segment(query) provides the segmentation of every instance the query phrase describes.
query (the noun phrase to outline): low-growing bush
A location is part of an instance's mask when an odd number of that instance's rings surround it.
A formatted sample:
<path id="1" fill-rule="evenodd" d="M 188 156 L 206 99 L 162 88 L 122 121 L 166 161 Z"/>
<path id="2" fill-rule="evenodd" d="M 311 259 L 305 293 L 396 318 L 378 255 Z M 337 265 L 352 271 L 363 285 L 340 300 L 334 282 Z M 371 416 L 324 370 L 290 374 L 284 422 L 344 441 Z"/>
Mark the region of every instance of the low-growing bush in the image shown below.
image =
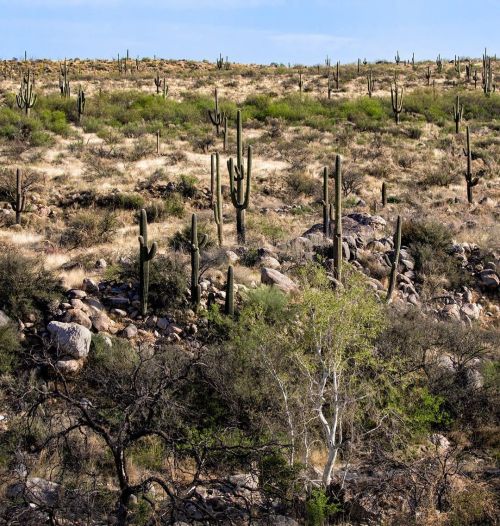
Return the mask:
<path id="1" fill-rule="evenodd" d="M 79 247 L 89 247 L 96 244 L 100 244 L 108 242 L 116 231 L 118 226 L 116 215 L 112 212 L 107 211 L 103 213 L 98 213 L 94 210 L 86 210 L 77 213 L 68 220 L 67 227 L 61 237 L 61 244 L 66 247 L 73 249 Z"/>
<path id="2" fill-rule="evenodd" d="M 40 257 L 30 257 L 22 254 L 11 246 L 0 252 L 0 308 L 5 311 L 7 315 L 13 318 L 18 317 L 22 319 L 33 313 L 37 318 L 54 303 L 59 301 L 62 293 L 62 288 L 59 280 L 50 272 L 46 270 Z"/>
<path id="3" fill-rule="evenodd" d="M 18 360 L 18 353 L 20 349 L 20 342 L 16 331 L 12 325 L 8 324 L 0 327 L 0 375 L 10 373 L 14 368 Z"/>

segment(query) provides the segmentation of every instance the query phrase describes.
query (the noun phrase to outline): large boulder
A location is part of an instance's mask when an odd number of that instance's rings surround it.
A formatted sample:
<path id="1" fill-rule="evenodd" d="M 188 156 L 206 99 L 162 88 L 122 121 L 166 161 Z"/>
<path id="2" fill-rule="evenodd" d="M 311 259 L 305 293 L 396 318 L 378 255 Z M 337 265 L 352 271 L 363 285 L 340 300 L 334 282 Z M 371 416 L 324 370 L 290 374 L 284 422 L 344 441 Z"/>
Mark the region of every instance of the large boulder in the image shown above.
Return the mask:
<path id="1" fill-rule="evenodd" d="M 54 508 L 58 506 L 62 493 L 62 489 L 61 485 L 42 478 L 35 477 L 29 478 L 23 483 L 12 484 L 7 490 L 6 495 L 8 498 L 15 499 L 24 497 L 27 501 L 35 505 L 50 508 Z"/>
<path id="2" fill-rule="evenodd" d="M 76 359 L 82 359 L 87 357 L 89 352 L 91 341 L 91 332 L 85 327 L 76 323 L 66 323 L 53 321 L 48 324 L 47 329 L 51 336 L 53 344 L 64 354 L 68 355 Z"/>
<path id="3" fill-rule="evenodd" d="M 493 269 L 485 269 L 479 273 L 479 277 L 481 281 L 482 285 L 483 285 L 487 288 L 492 289 L 497 289 L 500 285 L 500 278 Z"/>
<path id="4" fill-rule="evenodd" d="M 289 278 L 287 276 L 276 270 L 268 267 L 263 267 L 261 270 L 261 282 L 264 284 L 273 286 L 285 293 L 293 293 L 298 291 L 298 286 Z"/>

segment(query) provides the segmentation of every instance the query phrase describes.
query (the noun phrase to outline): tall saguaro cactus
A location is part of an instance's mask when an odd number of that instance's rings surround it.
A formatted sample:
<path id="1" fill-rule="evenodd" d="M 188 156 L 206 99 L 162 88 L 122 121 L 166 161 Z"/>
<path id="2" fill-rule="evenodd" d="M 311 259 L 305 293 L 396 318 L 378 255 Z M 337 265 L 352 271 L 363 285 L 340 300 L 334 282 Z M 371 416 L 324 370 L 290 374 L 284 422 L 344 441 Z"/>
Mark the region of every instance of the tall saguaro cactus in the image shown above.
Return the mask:
<path id="1" fill-rule="evenodd" d="M 472 191 L 473 187 L 477 185 L 479 181 L 478 177 L 474 178 L 472 174 L 472 158 L 470 138 L 470 130 L 468 125 L 466 128 L 466 148 L 462 149 L 467 159 L 467 165 L 466 169 L 465 176 L 467 191 L 467 198 L 469 203 L 472 204 L 473 202 L 473 195 Z"/>
<path id="2" fill-rule="evenodd" d="M 367 80 L 368 94 L 371 99 L 374 89 L 374 83 L 372 70 L 370 70 L 367 76 Z"/>
<path id="3" fill-rule="evenodd" d="M 221 187 L 220 166 L 219 152 L 211 155 L 212 177 L 212 204 L 215 222 L 217 226 L 218 240 L 219 247 L 223 247 L 223 204 Z"/>
<path id="4" fill-rule="evenodd" d="M 400 124 L 400 115 L 403 109 L 404 88 L 398 86 L 396 82 L 393 87 L 391 84 L 391 102 L 396 124 Z"/>
<path id="5" fill-rule="evenodd" d="M 400 216 L 398 216 L 397 221 L 396 231 L 394 237 L 394 256 L 393 261 L 391 267 L 389 286 L 386 298 L 386 302 L 390 302 L 395 288 L 397 277 L 400 255 L 402 231 L 402 221 Z"/>
<path id="6" fill-rule="evenodd" d="M 77 102 L 78 121 L 81 122 L 83 114 L 84 114 L 86 102 L 85 94 L 81 87 L 79 87 Z"/>
<path id="7" fill-rule="evenodd" d="M 460 133 L 459 132 L 459 128 L 463 115 L 463 109 L 464 109 L 463 105 L 460 105 L 460 98 L 458 94 L 456 97 L 456 101 L 453 107 L 453 114 L 456 130 L 456 134 Z"/>
<path id="8" fill-rule="evenodd" d="M 328 169 L 326 166 L 323 171 L 323 198 L 322 202 L 323 208 L 323 232 L 325 237 L 329 237 L 330 233 L 330 213 L 329 190 L 329 178 Z"/>
<path id="9" fill-rule="evenodd" d="M 31 109 L 35 104 L 38 96 L 34 92 L 34 79 L 32 75 L 30 70 L 28 69 L 27 73 L 23 76 L 20 88 L 19 93 L 16 97 L 16 101 L 19 108 L 23 110 L 28 117 Z"/>
<path id="10" fill-rule="evenodd" d="M 234 316 L 234 270 L 232 265 L 228 266 L 227 276 L 226 289 L 225 306 L 224 311 L 226 315 L 230 316 Z"/>
<path id="11" fill-rule="evenodd" d="M 70 85 L 69 81 L 67 63 L 65 58 L 64 64 L 60 66 L 59 81 L 59 85 L 61 96 L 65 98 L 70 98 Z"/>
<path id="12" fill-rule="evenodd" d="M 190 245 L 191 255 L 191 301 L 195 310 L 199 309 L 201 298 L 201 288 L 199 282 L 200 258 L 200 251 L 206 244 L 208 240 L 208 236 L 205 233 L 202 237 L 201 242 L 198 238 L 197 219 L 196 214 L 192 214 L 191 233 L 191 241 Z"/>
<path id="13" fill-rule="evenodd" d="M 335 171 L 335 221 L 333 242 L 334 272 L 335 278 L 340 281 L 342 276 L 342 208 L 341 191 L 342 185 L 341 162 L 340 154 L 336 156 Z"/>
<path id="14" fill-rule="evenodd" d="M 155 79 L 154 78 L 154 83 L 156 87 L 156 93 L 157 95 L 160 94 L 160 89 L 161 89 L 163 85 L 163 81 L 160 78 L 160 77 L 158 70 Z"/>
<path id="15" fill-rule="evenodd" d="M 214 94 L 215 102 L 215 110 L 208 110 L 209 117 L 212 123 L 216 128 L 216 135 L 219 136 L 221 127 L 224 123 L 225 117 L 225 113 L 221 112 L 219 109 L 218 91 L 216 87 Z"/>
<path id="16" fill-rule="evenodd" d="M 383 207 L 387 206 L 387 187 L 386 182 L 383 182 L 382 185 L 381 191 L 382 201 L 382 205 Z"/>
<path id="17" fill-rule="evenodd" d="M 22 186 L 22 179 L 20 169 L 16 169 L 16 193 L 15 206 L 16 220 L 16 224 L 19 225 L 21 221 L 21 214 L 24 212 L 26 203 L 26 192 Z"/>
<path id="18" fill-rule="evenodd" d="M 147 314 L 148 304 L 149 282 L 149 262 L 155 257 L 157 250 L 157 243 L 153 242 L 150 248 L 148 245 L 148 227 L 146 210 L 142 209 L 140 213 L 140 234 L 138 239 L 139 241 L 139 292 L 141 315 L 144 316 Z"/>
<path id="19" fill-rule="evenodd" d="M 227 162 L 229 175 L 231 201 L 236 210 L 237 236 L 239 243 L 244 244 L 246 235 L 245 220 L 245 212 L 249 205 L 252 168 L 252 147 L 248 145 L 247 156 L 247 165 L 245 170 L 243 154 L 242 127 L 242 122 L 241 111 L 238 109 L 237 118 L 237 158 L 235 166 L 234 161 L 231 157 Z"/>

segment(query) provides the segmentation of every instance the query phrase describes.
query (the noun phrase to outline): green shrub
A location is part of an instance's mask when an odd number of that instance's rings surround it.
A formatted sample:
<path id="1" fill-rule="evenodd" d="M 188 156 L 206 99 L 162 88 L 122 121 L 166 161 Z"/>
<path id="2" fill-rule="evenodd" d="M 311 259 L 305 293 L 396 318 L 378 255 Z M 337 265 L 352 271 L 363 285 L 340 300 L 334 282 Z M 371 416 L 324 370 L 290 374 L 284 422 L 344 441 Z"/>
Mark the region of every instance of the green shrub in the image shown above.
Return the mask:
<path id="1" fill-rule="evenodd" d="M 51 304 L 60 300 L 63 291 L 60 283 L 51 272 L 45 270 L 40 257 L 31 257 L 23 255 L 16 249 L 10 247 L 0 253 L 0 296 L 1 308 L 12 318 L 18 317 L 22 319 L 31 314 L 39 315 L 47 309 Z"/>
<path id="2" fill-rule="evenodd" d="M 99 196 L 96 201 L 96 205 L 105 208 L 131 210 L 139 210 L 144 207 L 144 198 L 140 194 L 136 193 L 113 192 L 113 193 L 107 195 Z"/>
<path id="3" fill-rule="evenodd" d="M 9 373 L 14 369 L 18 359 L 18 353 L 20 349 L 20 344 L 17 332 L 12 325 L 6 325 L 1 327 L 0 328 L 0 375 Z"/>
<path id="4" fill-rule="evenodd" d="M 150 276 L 149 303 L 156 310 L 175 308 L 184 304 L 187 285 L 187 276 L 184 267 L 178 259 L 160 255 L 153 259 L 150 264 Z"/>
<path id="5" fill-rule="evenodd" d="M 100 244 L 108 242 L 116 231 L 118 226 L 116 215 L 112 212 L 96 213 L 96 210 L 87 210 L 79 212 L 75 215 L 69 218 L 66 229 L 61 236 L 61 244 L 71 249 L 78 247 L 89 247 L 96 244 Z"/>
<path id="6" fill-rule="evenodd" d="M 342 510 L 341 506 L 337 503 L 331 502 L 323 489 L 316 489 L 312 491 L 306 503 L 306 508 L 307 524 L 310 526 L 324 526 L 330 517 L 337 513 L 341 512 Z"/>
<path id="7" fill-rule="evenodd" d="M 182 230 L 175 233 L 169 241 L 169 245 L 173 250 L 188 252 L 191 246 L 191 224 L 185 226 Z M 199 241 L 205 234 L 207 237 L 207 242 L 204 248 L 211 248 L 216 244 L 213 236 L 213 232 L 209 224 L 205 222 L 198 222 L 198 235 Z"/>

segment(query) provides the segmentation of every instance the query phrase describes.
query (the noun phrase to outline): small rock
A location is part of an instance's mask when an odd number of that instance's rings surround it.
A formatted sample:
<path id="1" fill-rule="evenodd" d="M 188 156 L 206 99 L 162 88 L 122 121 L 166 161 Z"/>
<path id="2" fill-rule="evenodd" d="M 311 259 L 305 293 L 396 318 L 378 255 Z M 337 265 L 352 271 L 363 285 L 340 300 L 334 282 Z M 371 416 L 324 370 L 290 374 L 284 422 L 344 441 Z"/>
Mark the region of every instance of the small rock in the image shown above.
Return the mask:
<path id="1" fill-rule="evenodd" d="M 495 289 L 500 286 L 500 279 L 494 270 L 490 269 L 486 269 L 479 272 L 479 277 L 483 285 L 488 288 Z"/>
<path id="2" fill-rule="evenodd" d="M 156 327 L 161 330 L 166 330 L 168 327 L 170 323 L 169 323 L 168 319 L 164 318 L 159 318 L 156 323 Z"/>
<path id="3" fill-rule="evenodd" d="M 281 264 L 280 263 L 276 258 L 270 256 L 266 256 L 260 259 L 260 263 L 262 266 L 277 270 L 281 268 Z"/>
<path id="4" fill-rule="evenodd" d="M 4 327 L 13 323 L 11 319 L 1 310 L 0 311 L 0 327 Z"/>
<path id="5" fill-rule="evenodd" d="M 61 360 L 56 362 L 56 367 L 61 373 L 66 374 L 74 374 L 78 372 L 83 366 L 83 360 L 77 359 L 69 359 L 67 360 Z"/>
<path id="6" fill-rule="evenodd" d="M 462 314 L 466 315 L 469 318 L 473 320 L 478 320 L 480 316 L 481 312 L 481 308 L 478 304 L 472 303 L 467 303 L 462 306 L 461 310 Z"/>
<path id="7" fill-rule="evenodd" d="M 82 299 L 86 298 L 87 294 L 84 290 L 77 289 L 73 289 L 68 291 L 68 297 L 71 299 Z"/>
<path id="8" fill-rule="evenodd" d="M 89 278 L 85 278 L 83 281 L 83 287 L 84 291 L 88 293 L 93 294 L 99 293 L 99 287 L 97 283 L 93 280 Z"/>
<path id="9" fill-rule="evenodd" d="M 134 324 L 130 324 L 123 330 L 124 337 L 128 339 L 132 339 L 136 337 L 138 333 L 138 329 L 137 328 Z"/>
<path id="10" fill-rule="evenodd" d="M 108 268 L 107 267 L 107 263 L 105 259 L 101 258 L 102 259 L 97 260 L 95 264 L 95 268 L 102 269 Z"/>
<path id="11" fill-rule="evenodd" d="M 236 264 L 240 259 L 238 255 L 233 251 L 228 250 L 227 252 L 226 250 L 226 257 L 229 263 L 232 264 Z"/>

